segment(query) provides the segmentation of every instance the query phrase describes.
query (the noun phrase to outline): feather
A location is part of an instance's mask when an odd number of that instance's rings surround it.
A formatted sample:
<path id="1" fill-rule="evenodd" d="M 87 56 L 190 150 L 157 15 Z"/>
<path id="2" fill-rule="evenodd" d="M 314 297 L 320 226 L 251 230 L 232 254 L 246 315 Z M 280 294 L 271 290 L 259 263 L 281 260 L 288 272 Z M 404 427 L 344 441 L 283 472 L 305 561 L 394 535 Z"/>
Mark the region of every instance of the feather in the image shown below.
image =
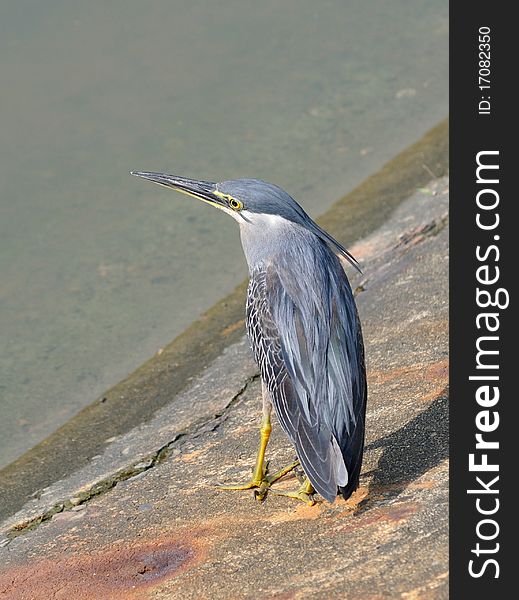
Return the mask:
<path id="1" fill-rule="evenodd" d="M 362 337 L 358 316 L 348 279 L 338 259 L 326 243 L 312 233 L 301 229 L 297 239 L 293 239 L 276 255 L 252 270 L 247 299 L 247 329 L 254 355 L 273 401 L 273 405 L 282 427 L 295 447 L 302 466 L 315 489 L 332 503 L 339 489 L 346 498 L 357 488 L 364 443 L 364 419 L 366 399 L 366 383 Z M 307 244 L 309 235 L 314 243 Z"/>

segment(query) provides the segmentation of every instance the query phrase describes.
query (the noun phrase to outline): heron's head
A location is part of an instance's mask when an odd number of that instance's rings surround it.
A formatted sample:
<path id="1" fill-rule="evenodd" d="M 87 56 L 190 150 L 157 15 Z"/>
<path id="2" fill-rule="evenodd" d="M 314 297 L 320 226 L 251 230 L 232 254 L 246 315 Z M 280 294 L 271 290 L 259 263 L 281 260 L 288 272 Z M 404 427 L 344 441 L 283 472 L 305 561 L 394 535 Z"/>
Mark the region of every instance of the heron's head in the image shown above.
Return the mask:
<path id="1" fill-rule="evenodd" d="M 241 226 L 266 229 L 284 224 L 292 225 L 296 224 L 309 230 L 331 246 L 359 270 L 358 264 L 348 251 L 315 223 L 292 197 L 281 188 L 273 184 L 257 179 L 241 179 L 225 181 L 220 183 L 193 180 L 163 173 L 149 172 L 131 172 L 131 174 L 146 179 L 188 195 L 199 199 L 225 212 L 234 218 Z"/>

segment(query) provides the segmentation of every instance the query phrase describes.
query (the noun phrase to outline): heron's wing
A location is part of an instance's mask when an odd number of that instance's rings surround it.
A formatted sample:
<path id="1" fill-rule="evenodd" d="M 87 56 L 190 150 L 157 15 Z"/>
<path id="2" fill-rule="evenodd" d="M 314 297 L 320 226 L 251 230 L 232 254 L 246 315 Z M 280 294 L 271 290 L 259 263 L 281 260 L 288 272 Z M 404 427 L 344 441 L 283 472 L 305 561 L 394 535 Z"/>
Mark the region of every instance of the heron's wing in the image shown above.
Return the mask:
<path id="1" fill-rule="evenodd" d="M 276 301 L 274 295 L 282 291 L 270 276 L 268 287 L 266 270 L 254 273 L 249 284 L 247 302 L 247 330 L 255 358 L 260 368 L 262 378 L 269 390 L 276 413 L 282 427 L 293 443 L 305 472 L 318 492 L 333 503 L 337 493 L 337 484 L 334 464 L 336 460 L 337 448 L 330 448 L 331 433 L 326 427 L 317 429 L 318 420 L 313 406 L 309 407 L 307 401 L 303 404 L 292 378 L 288 373 L 283 353 L 280 335 L 271 311 L 272 303 Z"/>
<path id="2" fill-rule="evenodd" d="M 251 280 L 248 302 L 249 333 L 262 374 L 271 394 L 281 425 L 294 443 L 304 470 L 319 493 L 332 502 L 339 486 L 356 485 L 351 476 L 348 483 L 348 445 L 358 428 L 363 431 L 362 399 L 355 392 L 356 381 L 362 378 L 363 368 L 358 357 L 360 329 L 356 331 L 358 321 L 348 282 L 336 258 L 329 266 L 329 257 L 325 253 L 323 262 L 319 256 L 314 257 L 320 265 L 295 265 L 280 258 Z"/>

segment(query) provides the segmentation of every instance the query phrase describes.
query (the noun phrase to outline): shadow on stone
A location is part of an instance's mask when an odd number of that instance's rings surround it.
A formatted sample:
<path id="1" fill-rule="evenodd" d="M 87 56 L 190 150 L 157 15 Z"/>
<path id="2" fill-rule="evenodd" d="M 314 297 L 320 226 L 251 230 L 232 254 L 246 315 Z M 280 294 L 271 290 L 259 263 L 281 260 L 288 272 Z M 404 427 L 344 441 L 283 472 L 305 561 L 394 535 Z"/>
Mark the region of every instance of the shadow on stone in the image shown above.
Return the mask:
<path id="1" fill-rule="evenodd" d="M 448 398 L 447 386 L 436 398 L 429 407 L 401 428 L 394 432 L 366 446 L 366 450 L 373 450 L 383 447 L 384 451 L 375 470 L 371 472 L 372 477 L 369 487 L 368 498 L 381 494 L 390 496 L 397 495 L 413 481 L 448 457 L 449 427 Z"/>

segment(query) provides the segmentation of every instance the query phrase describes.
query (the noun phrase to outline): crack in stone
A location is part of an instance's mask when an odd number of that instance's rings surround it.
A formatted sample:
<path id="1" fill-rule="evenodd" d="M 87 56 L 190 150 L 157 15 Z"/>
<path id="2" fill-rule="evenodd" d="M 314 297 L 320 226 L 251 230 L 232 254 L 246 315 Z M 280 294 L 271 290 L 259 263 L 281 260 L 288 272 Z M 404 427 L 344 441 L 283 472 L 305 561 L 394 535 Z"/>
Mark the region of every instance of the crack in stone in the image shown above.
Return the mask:
<path id="1" fill-rule="evenodd" d="M 228 418 L 231 410 L 241 399 L 243 395 L 251 384 L 259 379 L 259 372 L 246 380 L 242 386 L 221 411 L 208 420 L 195 423 L 178 434 L 170 441 L 151 454 L 145 457 L 105 479 L 97 482 L 88 490 L 74 494 L 71 498 L 57 502 L 50 508 L 39 515 L 30 519 L 13 525 L 6 533 L 6 538 L 0 541 L 0 547 L 5 546 L 17 537 L 34 530 L 42 524 L 52 519 L 54 515 L 71 510 L 78 506 L 86 504 L 94 498 L 104 494 L 112 489 L 119 483 L 133 478 L 149 470 L 162 463 L 171 455 L 171 451 L 187 440 L 198 438 L 205 433 L 217 430 Z"/>
<path id="2" fill-rule="evenodd" d="M 423 224 L 399 236 L 399 240 L 394 249 L 404 246 L 405 247 L 415 245 L 423 241 L 427 238 L 436 236 L 442 231 L 447 224 L 449 217 L 448 212 L 443 213 L 439 218 Z"/>

